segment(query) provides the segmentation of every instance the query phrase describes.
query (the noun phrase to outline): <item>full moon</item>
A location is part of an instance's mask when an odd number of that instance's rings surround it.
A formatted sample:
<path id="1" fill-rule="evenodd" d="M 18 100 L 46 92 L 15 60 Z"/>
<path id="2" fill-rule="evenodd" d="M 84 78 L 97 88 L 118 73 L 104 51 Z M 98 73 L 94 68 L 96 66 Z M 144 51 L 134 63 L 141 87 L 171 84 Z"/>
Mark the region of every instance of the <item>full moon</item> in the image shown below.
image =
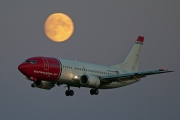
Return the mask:
<path id="1" fill-rule="evenodd" d="M 57 42 L 61 42 L 65 41 L 70 38 L 73 33 L 74 29 L 74 25 L 73 22 L 69 16 L 63 13 L 55 13 L 53 14 L 52 14 L 46 19 L 44 27 L 45 33 L 48 38 L 53 41 Z"/>

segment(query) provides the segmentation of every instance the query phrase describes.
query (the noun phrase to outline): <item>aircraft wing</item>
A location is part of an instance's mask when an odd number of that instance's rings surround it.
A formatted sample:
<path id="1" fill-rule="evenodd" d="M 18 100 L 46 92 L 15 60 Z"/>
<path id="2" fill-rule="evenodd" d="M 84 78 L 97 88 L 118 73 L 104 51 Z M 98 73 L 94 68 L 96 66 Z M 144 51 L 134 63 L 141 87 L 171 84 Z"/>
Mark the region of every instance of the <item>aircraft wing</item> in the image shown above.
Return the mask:
<path id="1" fill-rule="evenodd" d="M 127 73 L 114 75 L 106 76 L 101 76 L 100 79 L 102 83 L 109 83 L 117 81 L 117 82 L 126 81 L 134 79 L 138 80 L 137 81 L 141 78 L 145 77 L 149 75 L 160 74 L 165 73 L 172 72 L 174 71 L 170 71 L 166 69 L 161 69 L 157 70 L 154 70 L 141 72 L 137 72 Z"/>

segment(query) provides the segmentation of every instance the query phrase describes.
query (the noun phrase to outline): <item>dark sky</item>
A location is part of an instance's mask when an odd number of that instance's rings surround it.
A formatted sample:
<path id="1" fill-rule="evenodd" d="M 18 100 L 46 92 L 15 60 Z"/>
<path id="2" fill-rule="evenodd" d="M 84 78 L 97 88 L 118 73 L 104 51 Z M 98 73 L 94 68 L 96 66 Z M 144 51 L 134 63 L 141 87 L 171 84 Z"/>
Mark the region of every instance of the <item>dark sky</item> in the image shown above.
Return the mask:
<path id="1" fill-rule="evenodd" d="M 140 0 L 98 0 L 94 1 L 80 0 L 41 0 L 37 1 L 33 0 L 1 0 L 0 5 L 0 54 L 1 58 L 0 79 L 0 119 L 5 120 L 53 120 L 57 119 L 66 120 L 120 120 L 120 119 L 127 120 L 131 119 L 138 120 L 179 120 L 180 116 L 180 91 L 179 64 L 180 58 L 179 54 L 180 32 L 180 0 L 152 0 L 148 1 Z M 138 35 L 144 36 L 145 40 L 142 51 L 139 71 L 157 69 L 165 67 L 176 72 L 172 73 L 151 76 L 144 78 L 139 82 L 125 87 L 107 90 L 100 90 L 99 96 L 91 96 L 89 93 L 90 88 L 72 88 L 75 92 L 74 97 L 66 97 L 64 93 L 67 88 L 61 87 L 56 87 L 49 91 L 30 87 L 31 82 L 25 79 L 25 77 L 17 70 L 17 66 L 27 58 L 35 56 L 46 56 L 63 58 L 105 65 L 111 65 L 121 62 L 136 39 Z M 48 39 L 44 33 L 44 22 L 49 15 L 56 12 L 62 12 L 70 16 L 74 22 L 75 30 L 72 36 L 68 41 L 61 43 L 56 43 Z"/>

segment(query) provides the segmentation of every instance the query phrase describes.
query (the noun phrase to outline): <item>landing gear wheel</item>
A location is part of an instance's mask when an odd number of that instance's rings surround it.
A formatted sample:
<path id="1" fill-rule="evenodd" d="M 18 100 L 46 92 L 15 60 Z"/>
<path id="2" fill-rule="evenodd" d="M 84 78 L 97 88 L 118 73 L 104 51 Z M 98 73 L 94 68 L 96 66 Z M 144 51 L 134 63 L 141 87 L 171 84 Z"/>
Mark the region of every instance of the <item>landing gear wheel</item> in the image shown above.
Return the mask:
<path id="1" fill-rule="evenodd" d="M 99 91 L 98 89 L 91 89 L 90 92 L 91 95 L 98 95 Z"/>
<path id="2" fill-rule="evenodd" d="M 74 91 L 72 90 L 66 90 L 65 95 L 68 96 L 73 96 L 74 95 Z"/>
<path id="3" fill-rule="evenodd" d="M 95 89 L 94 92 L 95 95 L 98 95 L 99 91 L 98 89 Z"/>
<path id="4" fill-rule="evenodd" d="M 32 88 L 36 86 L 32 83 L 31 86 Z"/>
<path id="5" fill-rule="evenodd" d="M 74 91 L 72 90 L 70 90 L 69 93 L 70 96 L 73 96 L 74 95 Z"/>
<path id="6" fill-rule="evenodd" d="M 92 88 L 90 91 L 91 96 L 92 95 L 94 95 L 94 90 Z"/>
<path id="7" fill-rule="evenodd" d="M 67 89 L 65 92 L 66 97 L 67 96 L 69 96 L 69 91 Z"/>
<path id="8" fill-rule="evenodd" d="M 65 95 L 68 96 L 73 96 L 74 95 L 74 91 L 72 90 L 70 90 L 70 86 L 66 86 L 68 87 L 68 90 L 65 91 Z"/>

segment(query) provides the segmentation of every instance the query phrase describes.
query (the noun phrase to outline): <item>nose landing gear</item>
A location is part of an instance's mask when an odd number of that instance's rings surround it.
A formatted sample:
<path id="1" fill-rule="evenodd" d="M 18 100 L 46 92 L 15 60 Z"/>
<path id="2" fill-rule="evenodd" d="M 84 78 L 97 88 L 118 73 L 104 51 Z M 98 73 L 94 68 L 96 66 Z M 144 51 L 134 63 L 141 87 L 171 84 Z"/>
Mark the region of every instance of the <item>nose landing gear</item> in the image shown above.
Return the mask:
<path id="1" fill-rule="evenodd" d="M 32 83 L 31 86 L 32 88 L 36 87 L 35 84 Z"/>

